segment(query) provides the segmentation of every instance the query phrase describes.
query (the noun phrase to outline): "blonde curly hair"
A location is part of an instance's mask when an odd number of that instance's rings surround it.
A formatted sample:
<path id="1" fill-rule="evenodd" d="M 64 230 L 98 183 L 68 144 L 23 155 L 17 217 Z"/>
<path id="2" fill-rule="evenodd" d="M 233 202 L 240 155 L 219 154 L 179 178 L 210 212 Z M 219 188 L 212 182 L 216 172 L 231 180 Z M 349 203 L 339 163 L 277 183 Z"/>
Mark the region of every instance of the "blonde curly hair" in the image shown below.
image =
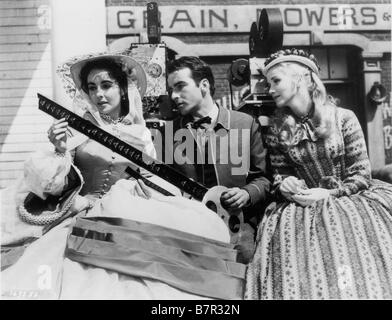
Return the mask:
<path id="1" fill-rule="evenodd" d="M 333 112 L 336 107 L 336 102 L 334 98 L 326 93 L 326 89 L 319 76 L 314 69 L 301 62 L 294 61 L 291 57 L 300 51 L 302 60 L 304 58 L 309 60 L 318 67 L 318 64 L 314 56 L 306 54 L 303 50 L 293 50 L 279 51 L 266 60 L 265 64 L 266 66 L 279 57 L 280 62 L 271 67 L 268 72 L 279 67 L 282 72 L 300 82 L 304 80 L 307 86 L 307 91 L 313 103 L 312 109 L 307 118 L 311 118 L 317 136 L 321 138 L 328 138 L 331 134 L 333 130 L 334 112 Z M 298 128 L 297 124 L 300 120 L 291 112 L 289 108 L 283 108 L 276 111 L 275 115 L 272 119 L 272 124 L 279 133 L 279 139 L 282 144 L 286 145 L 290 145 L 290 140 L 295 134 L 295 132 Z M 284 59 L 287 55 L 287 60 Z"/>

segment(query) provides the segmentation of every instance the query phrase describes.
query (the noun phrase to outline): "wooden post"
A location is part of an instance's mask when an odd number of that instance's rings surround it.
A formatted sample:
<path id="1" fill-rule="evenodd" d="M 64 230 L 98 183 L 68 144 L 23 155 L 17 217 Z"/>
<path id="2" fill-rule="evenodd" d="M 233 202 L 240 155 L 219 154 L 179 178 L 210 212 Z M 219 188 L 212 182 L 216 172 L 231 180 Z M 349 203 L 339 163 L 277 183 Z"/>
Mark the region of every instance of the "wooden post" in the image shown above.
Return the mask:
<path id="1" fill-rule="evenodd" d="M 366 95 L 365 94 L 365 102 L 368 142 L 368 151 L 372 169 L 379 169 L 385 165 L 385 152 L 384 147 L 383 124 L 382 108 L 371 103 L 367 98 L 367 94 L 370 90 L 374 82 L 381 82 L 381 75 L 380 60 L 382 57 L 382 53 L 369 53 L 363 52 L 362 56 L 363 56 L 364 87 Z"/>

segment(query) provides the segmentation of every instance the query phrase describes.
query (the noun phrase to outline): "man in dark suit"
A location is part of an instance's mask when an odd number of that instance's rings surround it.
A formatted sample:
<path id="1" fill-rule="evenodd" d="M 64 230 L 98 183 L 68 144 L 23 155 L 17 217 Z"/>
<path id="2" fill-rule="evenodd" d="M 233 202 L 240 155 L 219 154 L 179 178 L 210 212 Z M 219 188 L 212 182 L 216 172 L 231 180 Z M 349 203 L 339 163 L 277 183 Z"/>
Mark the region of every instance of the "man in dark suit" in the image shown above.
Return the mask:
<path id="1" fill-rule="evenodd" d="M 214 87 L 214 78 L 210 67 L 197 57 L 181 57 L 171 63 L 168 67 L 168 83 L 171 97 L 180 112 L 180 117 L 175 120 L 173 125 L 175 135 L 173 145 L 174 167 L 187 176 L 209 187 L 220 185 L 227 187 L 227 191 L 222 194 L 221 201 L 225 207 L 235 209 L 244 209 L 244 220 L 253 227 L 253 232 L 262 213 L 260 208 L 267 198 L 270 187 L 270 182 L 265 176 L 265 152 L 263 146 L 260 126 L 257 120 L 248 114 L 230 110 L 219 106 L 213 101 Z M 248 262 L 253 253 L 254 238 L 245 240 L 240 251 L 240 260 Z M 176 137 L 182 136 L 182 140 L 176 142 Z M 193 147 L 189 148 L 189 140 Z M 177 134 L 182 130 L 182 134 Z"/>

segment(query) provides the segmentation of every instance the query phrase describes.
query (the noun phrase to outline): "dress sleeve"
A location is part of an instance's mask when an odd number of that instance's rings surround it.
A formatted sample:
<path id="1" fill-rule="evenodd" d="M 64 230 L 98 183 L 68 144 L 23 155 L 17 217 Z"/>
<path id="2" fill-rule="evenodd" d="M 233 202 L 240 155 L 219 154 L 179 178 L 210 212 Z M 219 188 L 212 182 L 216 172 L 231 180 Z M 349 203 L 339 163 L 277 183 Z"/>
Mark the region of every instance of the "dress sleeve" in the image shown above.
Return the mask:
<path id="1" fill-rule="evenodd" d="M 35 152 L 24 162 L 24 179 L 28 190 L 44 200 L 50 195 L 59 196 L 68 183 L 68 176 L 74 156 L 75 150 L 67 151 L 63 154 L 59 154 L 55 152 L 52 145 L 49 147 Z M 72 132 L 70 130 L 67 132 L 68 140 L 73 136 Z"/>
<path id="2" fill-rule="evenodd" d="M 40 150 L 31 155 L 31 157 L 24 163 L 24 178 L 29 190 L 38 196 L 42 199 L 46 199 L 48 195 L 60 195 L 67 182 L 66 178 L 70 170 L 72 161 L 70 153 L 68 151 L 63 155 L 56 154 L 53 150 Z"/>
<path id="3" fill-rule="evenodd" d="M 370 162 L 368 157 L 366 145 L 362 129 L 357 118 L 353 112 L 349 110 L 344 110 L 342 121 L 342 133 L 344 144 L 344 161 L 345 167 L 342 184 L 340 183 L 339 187 L 332 190 L 331 192 L 333 196 L 345 196 L 354 194 L 363 189 L 367 189 L 369 186 L 369 182 L 371 178 L 371 169 Z"/>

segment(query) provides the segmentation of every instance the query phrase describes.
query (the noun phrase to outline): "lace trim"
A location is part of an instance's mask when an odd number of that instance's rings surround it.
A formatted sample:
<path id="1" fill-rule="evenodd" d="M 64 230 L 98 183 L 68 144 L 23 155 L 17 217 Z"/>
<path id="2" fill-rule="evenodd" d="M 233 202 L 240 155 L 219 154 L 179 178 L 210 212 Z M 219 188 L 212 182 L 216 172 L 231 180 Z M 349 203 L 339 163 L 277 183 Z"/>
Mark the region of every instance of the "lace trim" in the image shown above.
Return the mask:
<path id="1" fill-rule="evenodd" d="M 283 118 L 278 118 L 273 121 L 274 124 L 271 126 L 271 130 L 272 134 L 278 138 L 278 145 L 282 150 L 286 151 L 292 147 L 296 146 L 302 141 L 306 140 L 317 141 L 319 137 L 318 136 L 315 130 L 315 127 L 312 121 L 314 111 L 311 110 L 306 116 L 300 117 L 296 116 L 292 114 L 287 114 L 283 115 Z M 289 124 L 290 120 L 288 119 L 290 116 L 293 120 L 293 123 Z"/>
<path id="2" fill-rule="evenodd" d="M 29 213 L 23 204 L 18 207 L 19 214 L 22 220 L 27 223 L 29 224 L 38 225 L 47 225 L 59 219 L 69 211 L 73 203 L 73 199 L 61 210 L 60 211 L 58 207 L 55 211 L 39 214 L 41 215 L 36 215 Z"/>

